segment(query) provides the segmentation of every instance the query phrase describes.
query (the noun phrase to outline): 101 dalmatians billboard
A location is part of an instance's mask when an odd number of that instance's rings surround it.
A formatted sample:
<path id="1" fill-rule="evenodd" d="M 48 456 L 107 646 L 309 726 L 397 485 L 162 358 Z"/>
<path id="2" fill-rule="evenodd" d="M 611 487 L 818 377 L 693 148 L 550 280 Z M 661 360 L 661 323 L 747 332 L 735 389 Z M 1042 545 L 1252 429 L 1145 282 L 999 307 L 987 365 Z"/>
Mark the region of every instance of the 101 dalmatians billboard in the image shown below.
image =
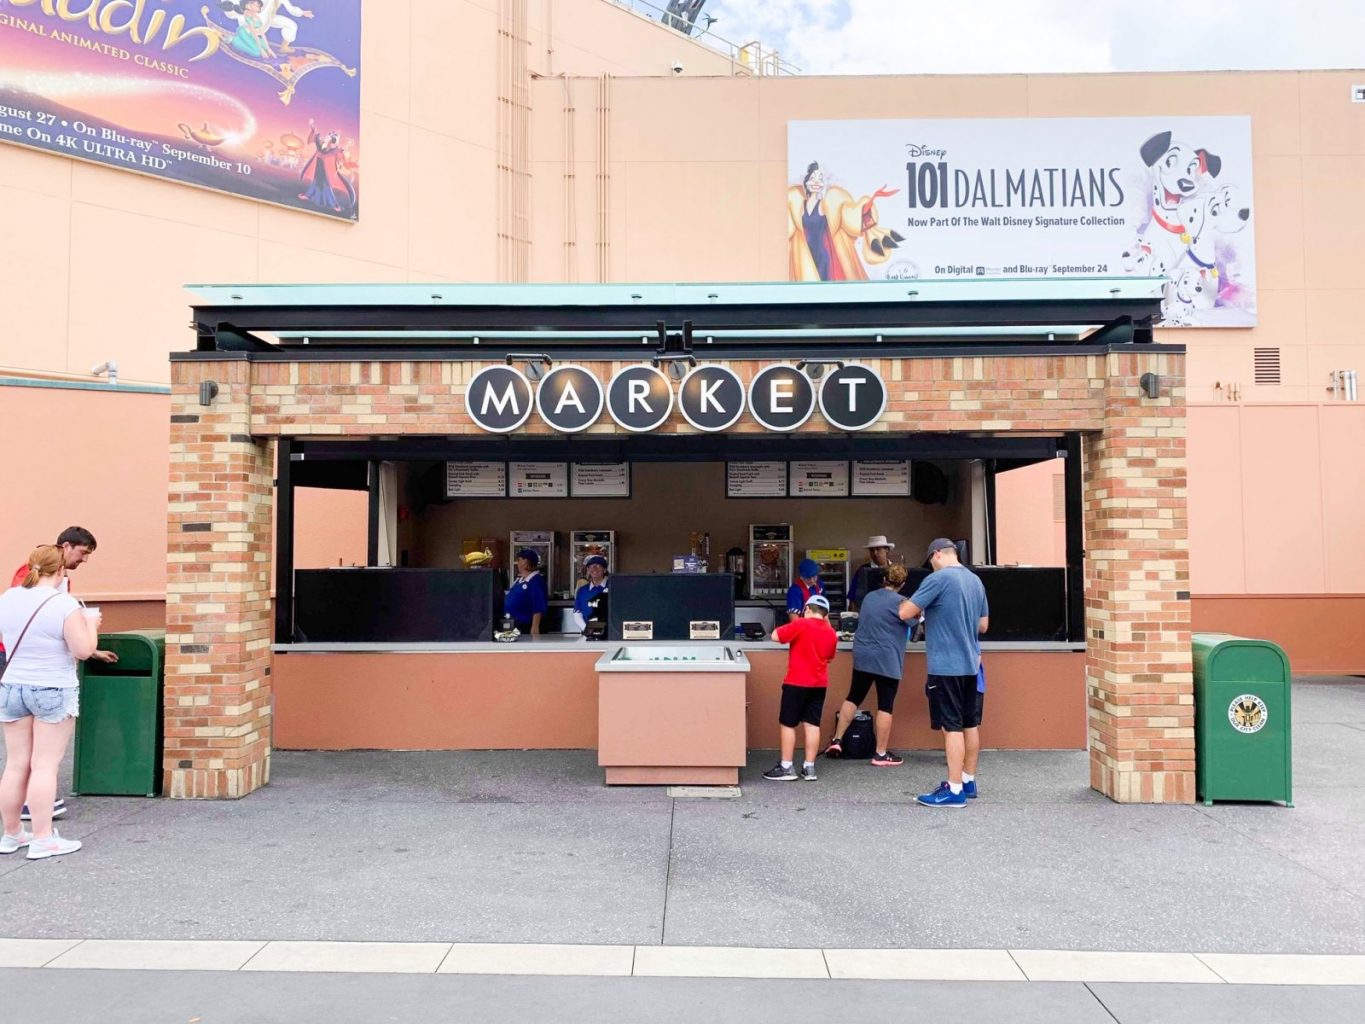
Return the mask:
<path id="1" fill-rule="evenodd" d="M 1247 327 L 1257 324 L 1250 118 L 1192 117 L 795 121 L 788 125 L 788 228 L 791 281 L 1142 275 L 1166 278 L 1163 322 L 1170 326 Z"/>
<path id="2" fill-rule="evenodd" d="M 359 216 L 360 0 L 0 0 L 0 140 L 128 170 L 353 221 Z"/>

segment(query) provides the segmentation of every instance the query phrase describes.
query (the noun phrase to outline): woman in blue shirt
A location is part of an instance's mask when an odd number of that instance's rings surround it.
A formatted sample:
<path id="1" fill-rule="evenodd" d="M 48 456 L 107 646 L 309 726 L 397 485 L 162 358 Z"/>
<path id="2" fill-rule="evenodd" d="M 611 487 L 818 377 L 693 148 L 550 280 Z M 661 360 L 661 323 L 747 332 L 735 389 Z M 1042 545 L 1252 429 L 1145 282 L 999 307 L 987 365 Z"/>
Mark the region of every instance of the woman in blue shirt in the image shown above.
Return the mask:
<path id="1" fill-rule="evenodd" d="M 539 554 L 527 547 L 516 554 L 517 578 L 505 594 L 504 613 L 510 616 L 521 633 L 537 635 L 541 633 L 543 615 L 548 611 L 548 594 L 545 580 L 539 571 Z"/>
<path id="2" fill-rule="evenodd" d="M 608 590 L 607 575 L 607 559 L 600 555 L 591 555 L 583 563 L 587 581 L 576 591 L 573 616 L 575 623 L 580 631 L 584 629 L 587 620 L 591 618 L 595 610 L 593 606 L 597 598 Z"/>

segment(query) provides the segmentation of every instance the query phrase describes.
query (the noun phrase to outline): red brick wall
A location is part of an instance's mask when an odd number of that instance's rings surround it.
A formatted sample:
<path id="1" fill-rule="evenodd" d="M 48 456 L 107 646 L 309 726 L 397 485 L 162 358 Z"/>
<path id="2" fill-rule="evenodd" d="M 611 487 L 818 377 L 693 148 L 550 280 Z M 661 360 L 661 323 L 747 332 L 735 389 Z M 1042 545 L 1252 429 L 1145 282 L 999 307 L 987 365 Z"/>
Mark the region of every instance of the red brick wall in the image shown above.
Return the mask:
<path id="1" fill-rule="evenodd" d="M 1184 356 L 1136 349 L 1127 354 L 871 360 L 888 384 L 889 403 L 879 431 L 1086 432 L 1087 674 L 1093 787 L 1119 801 L 1193 801 L 1193 743 L 1189 640 L 1188 566 L 1185 479 Z M 463 411 L 463 387 L 484 364 L 455 362 L 251 363 L 244 357 L 174 363 L 171 502 L 169 519 L 167 791 L 177 796 L 240 796 L 268 781 L 270 710 L 270 514 L 272 465 L 268 439 L 283 436 L 479 433 Z M 1162 398 L 1145 399 L 1137 381 L 1147 371 L 1162 376 Z M 223 389 L 211 408 L 198 405 L 198 382 L 213 379 Z M 604 383 L 621 363 L 586 364 Z M 747 413 L 733 429 L 750 433 L 763 430 Z M 692 432 L 676 410 L 665 431 Z M 729 364 L 747 381 L 759 363 Z M 615 433 L 616 425 L 605 416 L 590 432 Z M 827 430 L 818 412 L 801 431 Z M 550 433 L 533 415 L 525 434 Z"/>

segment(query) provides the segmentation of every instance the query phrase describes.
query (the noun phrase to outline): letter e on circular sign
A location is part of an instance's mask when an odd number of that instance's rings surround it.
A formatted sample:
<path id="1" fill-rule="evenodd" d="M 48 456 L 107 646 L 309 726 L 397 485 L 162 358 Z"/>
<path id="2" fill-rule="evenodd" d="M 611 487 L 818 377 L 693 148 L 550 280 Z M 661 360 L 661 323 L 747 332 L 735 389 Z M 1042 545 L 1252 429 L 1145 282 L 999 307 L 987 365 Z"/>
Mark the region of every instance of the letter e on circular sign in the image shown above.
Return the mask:
<path id="1" fill-rule="evenodd" d="M 582 367 L 573 365 L 560 365 L 550 370 L 539 383 L 536 394 L 536 407 L 543 421 L 556 431 L 570 433 L 581 431 L 592 425 L 601 414 L 604 404 L 604 392 L 601 384 L 595 376 Z"/>
<path id="2" fill-rule="evenodd" d="M 832 426 L 845 431 L 862 431 L 877 423 L 885 411 L 888 399 L 887 388 L 878 373 L 871 367 L 850 363 L 824 376 L 820 386 L 819 401 L 822 415 Z"/>
<path id="3" fill-rule="evenodd" d="M 809 378 L 794 366 L 776 363 L 761 370 L 751 380 L 749 388 L 749 405 L 754 418 L 768 430 L 783 432 L 792 431 L 804 424 L 813 414 L 816 402 L 814 387 Z"/>
<path id="4" fill-rule="evenodd" d="M 607 410 L 612 419 L 624 429 L 633 432 L 644 432 L 654 430 L 665 422 L 671 413 L 674 399 L 671 384 L 663 372 L 653 366 L 637 365 L 623 368 L 612 377 L 607 389 Z"/>
<path id="5" fill-rule="evenodd" d="M 530 416 L 533 404 L 532 388 L 529 381 L 519 370 L 503 365 L 493 365 L 478 371 L 470 381 L 465 392 L 466 411 L 477 426 L 487 431 L 501 433 L 511 432 L 522 426 Z"/>
<path id="6" fill-rule="evenodd" d="M 737 374 L 725 366 L 710 364 L 696 367 L 683 378 L 679 390 L 678 405 L 685 419 L 697 429 L 709 432 L 723 431 L 733 425 L 742 415 L 744 407 L 744 388 Z"/>

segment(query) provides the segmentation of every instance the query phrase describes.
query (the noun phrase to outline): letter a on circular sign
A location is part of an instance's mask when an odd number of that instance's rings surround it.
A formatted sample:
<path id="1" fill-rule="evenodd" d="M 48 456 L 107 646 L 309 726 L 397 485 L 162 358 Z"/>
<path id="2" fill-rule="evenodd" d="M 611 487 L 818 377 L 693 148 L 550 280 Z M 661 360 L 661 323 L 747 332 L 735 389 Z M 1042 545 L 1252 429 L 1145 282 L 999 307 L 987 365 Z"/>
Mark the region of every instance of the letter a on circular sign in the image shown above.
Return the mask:
<path id="1" fill-rule="evenodd" d="M 664 373 L 652 366 L 639 365 L 623 368 L 613 376 L 607 388 L 607 410 L 612 419 L 624 429 L 633 432 L 646 432 L 661 426 L 671 414 L 674 399 L 671 385 Z"/>
<path id="2" fill-rule="evenodd" d="M 803 372 L 790 365 L 778 364 L 766 367 L 758 372 L 750 382 L 749 393 L 750 408 L 756 420 L 767 429 L 784 432 L 795 430 L 807 421 L 813 413 L 816 403 L 813 385 Z"/>
<path id="3" fill-rule="evenodd" d="M 888 398 L 887 388 L 877 372 L 871 368 L 863 365 L 849 364 L 825 376 L 820 386 L 819 401 L 822 415 L 832 426 L 845 431 L 859 431 L 867 429 L 879 421 L 885 410 Z"/>
<path id="4" fill-rule="evenodd" d="M 678 405 L 685 419 L 693 426 L 702 431 L 715 432 L 727 429 L 739 419 L 744 409 L 744 388 L 737 374 L 725 366 L 710 364 L 696 367 L 683 378 L 679 390 Z"/>
<path id="5" fill-rule="evenodd" d="M 496 365 L 487 367 L 477 372 L 467 386 L 465 395 L 466 411 L 477 426 L 487 431 L 501 433 L 513 432 L 524 424 L 532 412 L 533 398 L 531 384 L 520 371 L 509 366 Z"/>
<path id="6" fill-rule="evenodd" d="M 586 429 L 598 419 L 604 406 L 604 392 L 601 384 L 595 376 L 580 366 L 562 365 L 551 369 L 539 383 L 536 395 L 537 410 L 545 423 L 557 431 L 571 433 Z"/>

